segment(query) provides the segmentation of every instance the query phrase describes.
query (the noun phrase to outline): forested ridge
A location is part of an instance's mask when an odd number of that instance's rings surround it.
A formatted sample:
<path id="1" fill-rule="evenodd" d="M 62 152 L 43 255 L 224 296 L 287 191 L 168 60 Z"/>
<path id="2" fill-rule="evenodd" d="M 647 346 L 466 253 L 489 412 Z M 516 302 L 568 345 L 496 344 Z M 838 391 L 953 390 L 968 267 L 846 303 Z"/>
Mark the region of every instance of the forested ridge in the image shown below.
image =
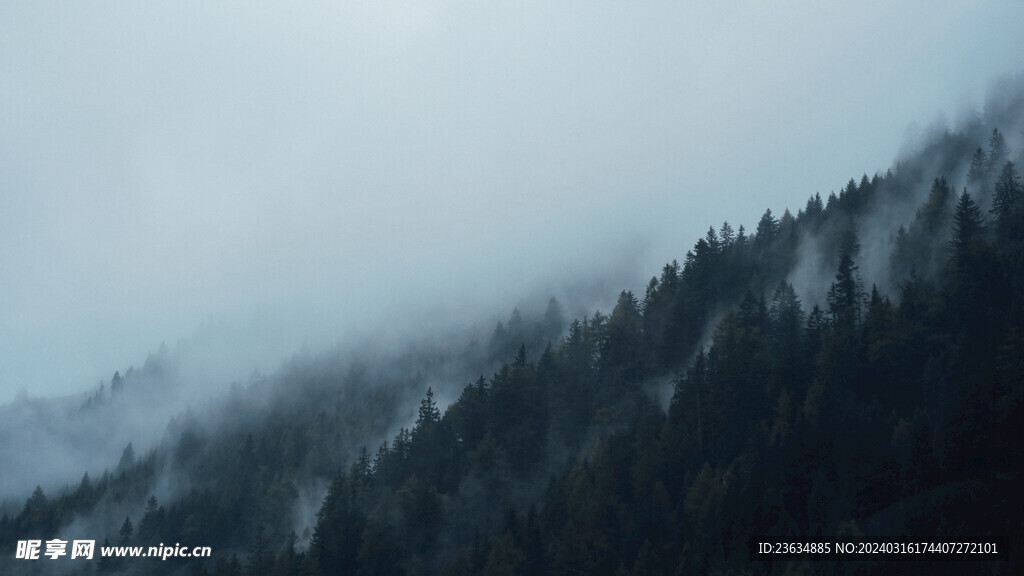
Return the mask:
<path id="1" fill-rule="evenodd" d="M 213 547 L 212 560 L 69 562 L 71 573 L 324 575 L 331 574 L 586 574 L 590 575 L 876 573 L 929 572 L 1014 574 L 1023 567 L 1022 463 L 1015 433 L 1024 427 L 1024 192 L 1018 170 L 1023 154 L 1006 140 L 1023 126 L 1024 91 L 961 126 L 936 133 L 886 173 L 852 179 L 835 194 L 813 195 L 797 213 L 766 211 L 753 230 L 723 222 L 653 277 L 642 294 L 622 290 L 613 309 L 567 322 L 557 300 L 535 315 L 516 312 L 486 342 L 467 345 L 466 350 L 418 350 L 362 363 L 329 357 L 300 362 L 228 394 L 224 411 L 248 416 L 213 424 L 187 413 L 172 421 L 162 445 L 139 455 L 129 445 L 117 467 L 55 495 L 38 488 L 24 504 L 7 505 L 0 521 L 0 552 L 10 560 L 16 540 L 66 535 L 70 525 L 92 527 L 84 536 L 136 546 L 178 542 Z M 996 542 L 1000 561 L 936 563 L 827 562 L 758 556 L 757 542 Z M 472 381 L 442 410 L 432 384 L 451 375 L 450 363 L 483 368 L 500 366 Z M 308 535 L 297 526 L 296 507 L 317 477 L 330 480 Z M 160 376 L 160 357 L 116 383 L 119 389 Z M 798 288 L 818 282 L 822 301 L 805 301 Z M 162 502 L 152 495 L 173 480 L 174 499 Z M 401 408 L 409 393 L 421 398 L 415 415 Z M 47 564 L 20 562 L 10 570 L 44 570 Z M 817 267 L 828 271 L 824 278 L 807 278 Z"/>

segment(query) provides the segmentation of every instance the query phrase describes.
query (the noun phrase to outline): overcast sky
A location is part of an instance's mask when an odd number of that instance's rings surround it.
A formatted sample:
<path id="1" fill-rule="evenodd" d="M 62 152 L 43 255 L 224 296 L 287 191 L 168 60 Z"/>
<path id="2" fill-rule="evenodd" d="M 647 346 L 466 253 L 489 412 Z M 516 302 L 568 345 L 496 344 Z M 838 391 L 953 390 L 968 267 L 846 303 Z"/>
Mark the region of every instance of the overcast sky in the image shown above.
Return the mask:
<path id="1" fill-rule="evenodd" d="M 848 178 L 889 168 L 913 121 L 919 126 L 978 107 L 992 77 L 1020 71 L 1022 2 L 798 2 L 304 1 L 49 2 L 7 0 L 0 5 L 0 400 L 77 392 L 143 359 L 162 342 L 231 340 L 261 369 L 305 345 L 320 348 L 368 326 L 394 323 L 402 331 L 429 322 L 452 322 L 506 312 L 523 296 L 583 277 L 610 276 L 636 290 L 669 259 L 680 258 L 710 224 L 754 225 L 765 208 L 797 210 L 811 194 L 840 188 Z"/>

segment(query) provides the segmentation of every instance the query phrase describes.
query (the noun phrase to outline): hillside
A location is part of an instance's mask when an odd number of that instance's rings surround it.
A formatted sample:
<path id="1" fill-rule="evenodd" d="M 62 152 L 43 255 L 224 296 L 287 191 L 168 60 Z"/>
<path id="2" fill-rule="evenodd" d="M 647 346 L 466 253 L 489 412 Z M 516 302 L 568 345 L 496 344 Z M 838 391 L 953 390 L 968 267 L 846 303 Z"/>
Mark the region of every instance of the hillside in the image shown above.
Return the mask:
<path id="1" fill-rule="evenodd" d="M 767 211 L 751 228 L 721 223 L 653 277 L 642 294 L 623 289 L 614 308 L 569 321 L 554 298 L 544 310 L 516 311 L 484 341 L 430 341 L 401 350 L 298 358 L 275 374 L 240 385 L 202 411 L 178 414 L 154 448 L 138 454 L 130 445 L 102 476 L 52 494 L 25 485 L 27 500 L 4 504 L 0 521 L 0 568 L 12 574 L 58 565 L 71 574 L 589 574 L 593 575 L 858 573 L 920 571 L 922 559 L 883 564 L 884 554 L 853 563 L 758 555 L 758 542 L 984 542 L 998 545 L 998 560 L 935 558 L 930 571 L 1016 573 L 1024 566 L 1020 450 L 1013 448 L 1014 431 L 1024 427 L 1024 195 L 1018 167 L 1023 165 L 1024 90 L 1018 82 L 966 124 L 935 132 L 883 173 L 851 179 L 835 194 L 812 196 L 796 213 Z M 213 547 L 209 560 L 14 561 L 16 541 L 55 537 L 140 546 L 176 543 Z M 157 390 L 175 367 L 158 354 L 148 364 L 86 400 L 79 411 L 100 410 L 131 388 Z"/>

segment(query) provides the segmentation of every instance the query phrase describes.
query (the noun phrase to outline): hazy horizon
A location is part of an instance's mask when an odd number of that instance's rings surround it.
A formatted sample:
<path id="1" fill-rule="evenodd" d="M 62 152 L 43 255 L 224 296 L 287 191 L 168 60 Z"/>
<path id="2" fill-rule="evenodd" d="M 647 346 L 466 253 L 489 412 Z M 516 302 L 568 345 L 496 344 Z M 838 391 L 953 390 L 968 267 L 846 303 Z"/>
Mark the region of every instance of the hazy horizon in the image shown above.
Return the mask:
<path id="1" fill-rule="evenodd" d="M 1024 52 L 1016 22 L 1024 21 L 1024 6 L 1010 2 L 824 7 L 799 3 L 695 7 L 653 2 L 634 6 L 530 3 L 502 6 L 440 1 L 410 5 L 388 2 L 205 5 L 133 6 L 13 2 L 0 7 L 0 378 L 0 405 L 23 390 L 32 397 L 78 393 L 132 364 L 138 366 L 162 343 L 210 342 L 211 355 L 223 354 L 225 380 L 274 366 L 303 347 L 322 350 L 356 336 L 395 330 L 412 335 L 422 323 L 471 324 L 507 314 L 516 304 L 581 285 L 635 290 L 666 261 L 682 257 L 699 235 L 725 221 L 752 229 L 765 209 L 796 211 L 815 191 L 826 195 L 850 178 L 885 170 L 917 132 L 982 110 L 985 86 L 1003 74 L 1018 74 L 1013 57 Z"/>

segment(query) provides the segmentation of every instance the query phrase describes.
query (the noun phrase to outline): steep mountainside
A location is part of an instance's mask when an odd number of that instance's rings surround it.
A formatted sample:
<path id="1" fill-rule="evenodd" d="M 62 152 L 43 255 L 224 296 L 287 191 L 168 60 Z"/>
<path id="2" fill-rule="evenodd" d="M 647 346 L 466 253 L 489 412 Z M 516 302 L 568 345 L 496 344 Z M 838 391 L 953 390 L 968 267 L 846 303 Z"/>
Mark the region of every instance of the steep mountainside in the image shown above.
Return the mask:
<path id="1" fill-rule="evenodd" d="M 0 565 L 7 574 L 49 567 L 48 561 L 13 560 L 17 540 L 92 538 L 123 545 L 211 545 L 210 559 L 113 559 L 57 562 L 71 573 L 194 574 L 718 574 L 883 573 L 921 571 L 923 559 L 895 562 L 876 554 L 861 562 L 821 561 L 812 555 L 760 556 L 758 542 L 975 542 L 996 544 L 999 560 L 930 556 L 929 571 L 1016 573 L 1024 566 L 1020 452 L 1013 441 L 1024 420 L 1024 193 L 1017 167 L 1023 165 L 1024 87 L 1017 83 L 992 99 L 984 114 L 962 126 L 933 133 L 885 173 L 851 179 L 838 193 L 812 196 L 797 213 L 767 211 L 752 230 L 726 223 L 710 229 L 680 260 L 666 264 L 641 295 L 623 290 L 614 308 L 566 323 L 556 300 L 532 317 L 517 310 L 485 343 L 432 343 L 397 352 L 297 360 L 274 375 L 237 387 L 204 414 L 186 413 L 175 418 L 157 448 L 140 455 L 128 446 L 115 468 L 52 495 L 38 489 L 23 503 L 7 504 L 0 522 Z M 118 389 L 147 385 L 173 367 L 158 356 L 146 368 L 118 381 Z M 81 410 L 101 410 L 114 391 L 91 398 Z"/>

